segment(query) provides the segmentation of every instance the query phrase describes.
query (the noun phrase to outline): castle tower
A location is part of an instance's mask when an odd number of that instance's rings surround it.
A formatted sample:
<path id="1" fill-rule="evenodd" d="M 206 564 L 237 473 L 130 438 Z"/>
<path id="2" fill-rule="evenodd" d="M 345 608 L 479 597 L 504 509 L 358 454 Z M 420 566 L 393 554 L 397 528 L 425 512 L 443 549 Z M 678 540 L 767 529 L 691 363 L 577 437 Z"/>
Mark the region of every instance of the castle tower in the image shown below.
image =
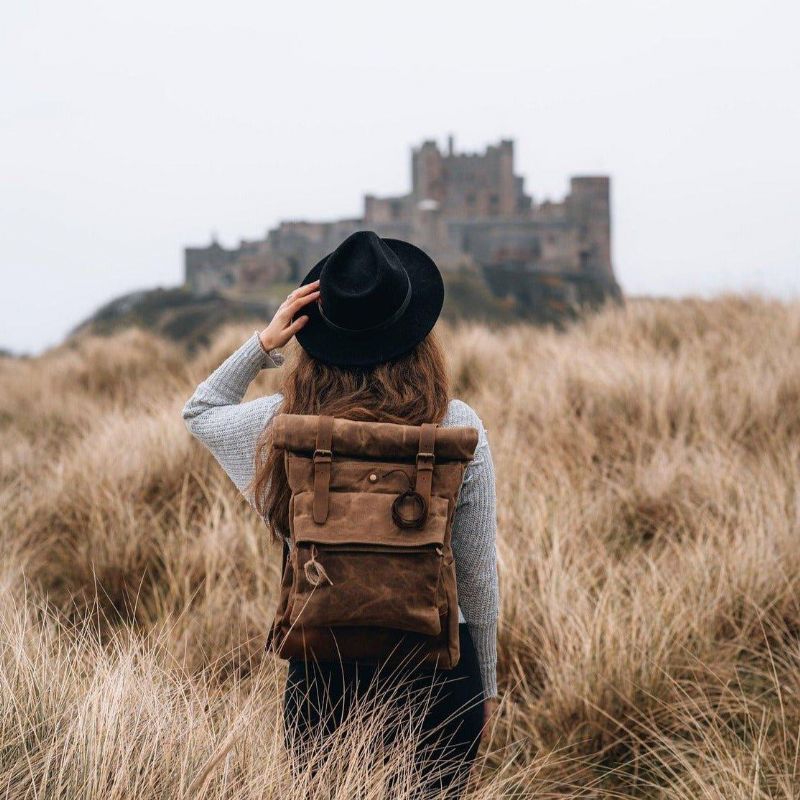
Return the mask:
<path id="1" fill-rule="evenodd" d="M 599 272 L 613 279 L 611 256 L 610 180 L 607 176 L 581 176 L 572 178 L 570 184 L 570 194 L 567 200 L 567 211 L 571 220 L 577 227 L 580 265 L 584 269 Z"/>
<path id="2" fill-rule="evenodd" d="M 514 145 L 513 140 L 502 140 L 497 149 L 497 171 L 496 180 L 499 191 L 495 193 L 498 197 L 495 207 L 490 209 L 494 215 L 514 215 L 517 211 L 518 202 L 517 193 L 517 184 L 514 173 Z"/>
<path id="3" fill-rule="evenodd" d="M 434 140 L 427 140 L 419 148 L 412 151 L 412 195 L 414 202 L 435 201 L 446 218 L 463 220 L 514 216 L 528 208 L 530 203 L 522 188 L 522 179 L 514 175 L 514 144 L 512 140 L 502 140 L 499 144 L 489 146 L 484 153 L 455 153 L 453 136 L 448 136 L 447 150 L 442 153 Z"/>
<path id="4" fill-rule="evenodd" d="M 443 161 L 442 156 L 435 141 L 427 140 L 417 149 L 412 150 L 412 195 L 415 201 L 433 200 L 439 203 L 443 202 L 445 198 L 445 188 L 443 180 Z"/>

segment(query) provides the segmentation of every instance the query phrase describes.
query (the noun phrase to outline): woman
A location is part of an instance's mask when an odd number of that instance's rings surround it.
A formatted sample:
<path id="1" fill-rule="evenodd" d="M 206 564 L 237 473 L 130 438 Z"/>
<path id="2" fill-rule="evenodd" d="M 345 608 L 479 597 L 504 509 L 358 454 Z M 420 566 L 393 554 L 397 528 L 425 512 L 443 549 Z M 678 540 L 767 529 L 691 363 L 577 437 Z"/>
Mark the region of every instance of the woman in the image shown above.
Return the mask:
<path id="1" fill-rule="evenodd" d="M 280 537 L 287 533 L 289 490 L 282 459 L 270 447 L 270 421 L 276 413 L 313 414 L 411 424 L 434 421 L 442 426 L 472 426 L 478 430 L 478 446 L 464 476 L 455 512 L 452 532 L 459 605 L 461 660 L 455 669 L 435 676 L 437 697 L 427 710 L 422 730 L 447 729 L 447 759 L 459 767 L 443 774 L 442 783 L 461 788 L 477 751 L 478 739 L 496 705 L 496 623 L 498 604 L 495 539 L 496 529 L 494 471 L 485 429 L 476 413 L 464 401 L 449 399 L 447 373 L 442 350 L 432 329 L 442 307 L 445 289 L 437 266 L 422 250 L 408 243 L 363 231 L 353 234 L 314 267 L 280 307 L 268 327 L 256 333 L 200 384 L 182 412 L 190 432 L 206 445 L 244 495 Z M 287 730 L 300 731 L 304 739 L 342 721 L 354 697 L 373 684 L 378 670 L 360 665 L 329 665 L 290 661 L 284 707 Z M 262 368 L 278 368 L 284 361 L 278 350 L 294 337 L 300 345 L 297 362 L 283 378 L 281 393 L 242 403 L 246 389 Z M 319 713 L 324 700 L 337 714 Z M 422 670 L 416 679 L 431 679 Z"/>

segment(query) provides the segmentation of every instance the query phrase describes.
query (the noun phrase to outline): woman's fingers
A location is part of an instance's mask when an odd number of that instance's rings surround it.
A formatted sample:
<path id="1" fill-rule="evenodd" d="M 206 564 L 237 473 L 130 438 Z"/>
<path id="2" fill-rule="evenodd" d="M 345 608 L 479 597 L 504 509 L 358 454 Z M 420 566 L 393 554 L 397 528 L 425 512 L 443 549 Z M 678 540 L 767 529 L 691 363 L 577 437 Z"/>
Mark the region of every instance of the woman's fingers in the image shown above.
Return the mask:
<path id="1" fill-rule="evenodd" d="M 303 286 L 301 286 L 289 293 L 289 294 L 282 305 L 290 304 L 299 299 L 317 291 L 319 287 L 320 281 L 317 280 Z"/>
<path id="2" fill-rule="evenodd" d="M 301 309 L 308 304 L 317 300 L 321 293 L 317 290 L 298 297 L 289 304 L 286 309 L 289 313 L 290 317 L 292 317 Z"/>
<path id="3" fill-rule="evenodd" d="M 283 326 L 287 326 L 292 322 L 292 318 L 306 305 L 316 300 L 319 296 L 319 292 L 315 292 L 292 302 L 284 305 L 276 312 L 274 319 L 278 321 Z"/>
<path id="4" fill-rule="evenodd" d="M 303 315 L 296 320 L 290 325 L 287 327 L 285 332 L 291 337 L 298 331 L 308 322 L 309 318 L 307 315 Z"/>
<path id="5" fill-rule="evenodd" d="M 315 281 L 307 285 L 294 290 L 279 307 L 270 323 L 261 333 L 262 343 L 266 343 L 273 347 L 283 346 L 291 339 L 293 335 L 305 325 L 309 319 L 306 314 L 293 321 L 293 319 L 302 308 L 312 302 L 316 301 L 320 297 L 319 281 Z"/>
<path id="6" fill-rule="evenodd" d="M 319 279 L 300 287 L 292 293 L 299 295 L 315 291 L 319 288 L 320 284 L 320 280 Z"/>
<path id="7" fill-rule="evenodd" d="M 307 303 L 317 299 L 320 295 L 319 289 L 311 289 L 301 292 L 297 290 L 289 295 L 280 306 L 280 310 L 284 311 L 291 310 L 292 315 Z M 307 287 L 301 287 L 305 290 Z"/>

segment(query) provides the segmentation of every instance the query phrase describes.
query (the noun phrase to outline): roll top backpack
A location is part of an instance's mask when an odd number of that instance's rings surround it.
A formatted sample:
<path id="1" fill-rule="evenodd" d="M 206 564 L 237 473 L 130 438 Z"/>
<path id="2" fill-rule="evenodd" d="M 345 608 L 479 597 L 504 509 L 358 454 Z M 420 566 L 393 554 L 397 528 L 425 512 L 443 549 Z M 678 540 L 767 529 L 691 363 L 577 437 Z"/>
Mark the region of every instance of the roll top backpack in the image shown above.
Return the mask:
<path id="1" fill-rule="evenodd" d="M 464 474 L 477 446 L 478 431 L 470 427 L 441 428 L 433 424 L 414 425 L 356 421 L 325 416 L 278 414 L 273 420 L 273 446 L 283 451 L 291 496 L 289 510 L 289 546 L 285 545 L 280 598 L 267 646 L 281 657 L 323 661 L 366 662 L 403 661 L 450 670 L 459 660 L 458 609 L 455 567 L 451 544 L 451 531 L 456 502 Z"/>

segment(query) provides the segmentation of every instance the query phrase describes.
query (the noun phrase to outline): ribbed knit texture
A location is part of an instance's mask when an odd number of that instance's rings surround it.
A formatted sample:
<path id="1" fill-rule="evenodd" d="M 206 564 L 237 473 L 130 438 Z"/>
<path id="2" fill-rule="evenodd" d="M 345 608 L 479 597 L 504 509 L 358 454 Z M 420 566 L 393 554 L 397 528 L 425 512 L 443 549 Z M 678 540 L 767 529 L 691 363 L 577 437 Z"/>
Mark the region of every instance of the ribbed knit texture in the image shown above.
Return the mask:
<path id="1" fill-rule="evenodd" d="M 455 561 L 459 602 L 459 618 L 467 623 L 477 652 L 486 697 L 496 696 L 496 637 L 499 600 L 496 561 L 495 477 L 487 435 L 481 420 L 470 406 L 459 400 L 451 400 L 442 426 L 472 426 L 480 432 L 474 459 L 467 467 L 458 498 L 452 531 L 452 545 Z M 254 472 L 255 450 L 259 434 L 279 408 L 283 397 L 278 393 L 242 403 L 242 399 L 251 383 L 262 369 L 279 366 L 283 359 L 279 354 L 265 354 L 255 333 L 199 386 L 183 408 L 183 417 L 189 431 L 208 448 L 251 505 L 254 499 L 245 492 Z"/>

